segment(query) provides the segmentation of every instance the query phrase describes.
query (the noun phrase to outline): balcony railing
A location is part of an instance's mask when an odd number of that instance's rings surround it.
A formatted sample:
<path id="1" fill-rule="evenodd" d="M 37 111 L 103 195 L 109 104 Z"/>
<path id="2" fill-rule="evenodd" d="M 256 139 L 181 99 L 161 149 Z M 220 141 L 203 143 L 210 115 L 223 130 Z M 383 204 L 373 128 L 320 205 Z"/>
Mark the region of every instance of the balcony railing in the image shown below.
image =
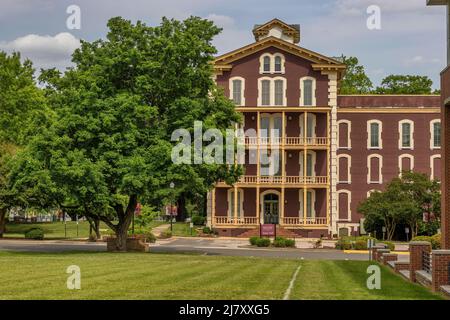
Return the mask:
<path id="1" fill-rule="evenodd" d="M 308 146 L 311 147 L 325 147 L 329 145 L 330 139 L 326 137 L 308 137 L 310 138 L 302 137 L 287 137 L 283 138 L 279 137 L 271 137 L 273 138 L 265 137 L 245 137 L 245 144 L 248 146 L 258 146 L 256 145 L 265 146 L 281 146 L 283 143 L 285 146 L 302 147 Z"/>
<path id="2" fill-rule="evenodd" d="M 324 185 L 322 186 L 328 185 L 328 176 L 309 176 L 305 177 L 301 176 L 284 176 L 286 177 L 280 176 L 242 176 L 238 182 L 238 183 L 243 184 L 249 184 L 270 185 L 274 184 L 287 185 Z M 224 184 L 223 182 L 218 184 Z"/>
<path id="3" fill-rule="evenodd" d="M 306 218 L 296 217 L 284 217 L 282 220 L 283 224 L 287 226 L 302 226 L 323 225 L 327 225 L 327 218 L 325 217 L 316 217 L 312 218 L 308 217 L 305 219 Z"/>

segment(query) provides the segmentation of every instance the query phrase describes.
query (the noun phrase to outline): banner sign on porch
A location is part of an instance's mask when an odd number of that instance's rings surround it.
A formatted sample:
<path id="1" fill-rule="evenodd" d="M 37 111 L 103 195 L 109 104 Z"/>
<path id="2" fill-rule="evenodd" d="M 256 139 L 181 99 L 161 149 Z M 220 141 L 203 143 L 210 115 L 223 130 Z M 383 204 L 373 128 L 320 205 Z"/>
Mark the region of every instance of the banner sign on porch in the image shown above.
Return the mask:
<path id="1" fill-rule="evenodd" d="M 260 235 L 263 236 L 267 236 L 271 237 L 272 236 L 276 236 L 276 225 L 274 224 L 261 224 L 260 231 Z"/>

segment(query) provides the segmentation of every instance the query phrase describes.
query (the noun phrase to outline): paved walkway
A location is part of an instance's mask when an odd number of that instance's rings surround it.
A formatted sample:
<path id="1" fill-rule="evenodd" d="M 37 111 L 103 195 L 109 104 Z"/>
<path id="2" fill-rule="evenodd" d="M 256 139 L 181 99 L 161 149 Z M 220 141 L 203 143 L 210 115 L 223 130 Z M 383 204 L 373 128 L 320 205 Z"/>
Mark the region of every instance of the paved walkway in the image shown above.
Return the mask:
<path id="1" fill-rule="evenodd" d="M 152 233 L 157 237 L 159 237 L 161 234 L 163 232 L 170 228 L 170 224 L 164 224 L 157 227 L 155 227 L 152 229 Z"/>

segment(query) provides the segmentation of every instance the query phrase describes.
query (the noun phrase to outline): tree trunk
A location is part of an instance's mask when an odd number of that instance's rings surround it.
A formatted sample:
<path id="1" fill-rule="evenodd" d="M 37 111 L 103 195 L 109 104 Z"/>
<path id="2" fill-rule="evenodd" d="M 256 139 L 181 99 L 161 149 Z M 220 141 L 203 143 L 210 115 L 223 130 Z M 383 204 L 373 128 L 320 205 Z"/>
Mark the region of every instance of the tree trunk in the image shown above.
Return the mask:
<path id="1" fill-rule="evenodd" d="M 138 203 L 137 199 L 137 195 L 130 196 L 128 205 L 124 213 L 123 208 L 121 205 L 116 206 L 116 211 L 119 218 L 119 221 L 117 225 L 116 231 L 116 251 L 123 252 L 127 252 L 127 245 L 128 231 L 134 214 Z"/>
<path id="2" fill-rule="evenodd" d="M 101 219 L 98 218 L 94 219 L 94 230 L 96 234 L 96 238 L 99 239 L 101 239 L 100 226 L 100 220 Z"/>
<path id="3" fill-rule="evenodd" d="M 177 221 L 184 222 L 187 217 L 186 207 L 186 203 L 185 198 L 186 200 L 185 194 L 181 194 L 179 200 L 178 198 L 177 204 L 178 210 Z"/>
<path id="4" fill-rule="evenodd" d="M 0 212 L 0 238 L 2 238 L 4 233 L 5 233 L 6 219 L 6 212 L 8 212 L 4 209 L 1 209 Z"/>

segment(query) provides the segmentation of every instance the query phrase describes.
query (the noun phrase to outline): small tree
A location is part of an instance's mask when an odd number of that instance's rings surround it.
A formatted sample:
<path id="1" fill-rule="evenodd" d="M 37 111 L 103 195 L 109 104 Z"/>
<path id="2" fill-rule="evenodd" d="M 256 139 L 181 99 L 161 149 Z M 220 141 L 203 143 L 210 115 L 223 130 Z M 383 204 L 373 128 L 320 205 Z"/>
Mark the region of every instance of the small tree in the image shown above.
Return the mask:
<path id="1" fill-rule="evenodd" d="M 367 94 L 371 92 L 373 87 L 372 82 L 365 72 L 364 66 L 360 65 L 358 58 L 354 57 L 350 57 L 342 56 L 342 60 L 344 64 L 346 64 L 347 68 L 343 78 L 340 83 L 340 94 Z"/>
<path id="2" fill-rule="evenodd" d="M 433 82 L 430 78 L 426 76 L 406 75 L 390 75 L 382 80 L 381 86 L 376 88 L 375 93 L 380 94 L 432 94 L 432 88 Z"/>

